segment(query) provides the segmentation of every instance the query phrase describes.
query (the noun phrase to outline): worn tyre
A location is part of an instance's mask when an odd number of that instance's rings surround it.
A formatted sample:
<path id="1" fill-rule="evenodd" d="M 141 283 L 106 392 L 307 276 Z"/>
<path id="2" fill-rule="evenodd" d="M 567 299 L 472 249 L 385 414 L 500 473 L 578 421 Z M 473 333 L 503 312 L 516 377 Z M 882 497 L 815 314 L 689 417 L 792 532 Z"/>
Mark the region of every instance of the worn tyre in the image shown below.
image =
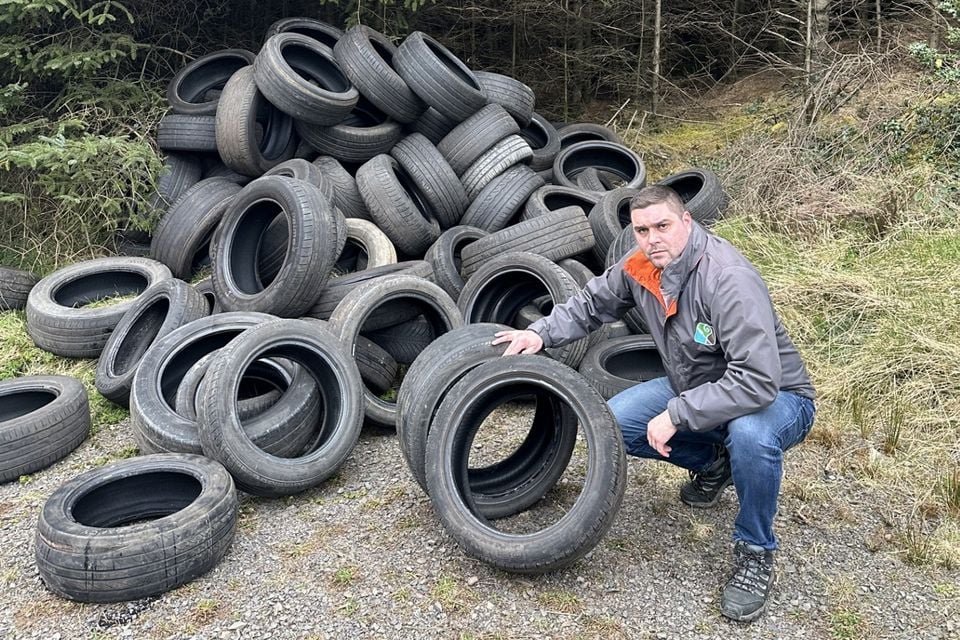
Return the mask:
<path id="1" fill-rule="evenodd" d="M 93 301 L 134 294 L 140 295 L 152 285 L 171 276 L 170 269 L 161 263 L 147 258 L 125 257 L 112 257 L 79 262 L 61 269 L 40 280 L 29 293 L 26 308 L 27 332 L 38 347 L 57 355 L 68 357 L 97 357 L 101 352 L 111 332 L 121 319 L 136 303 L 135 299 L 96 308 L 85 307 Z"/>
<path id="2" fill-rule="evenodd" d="M 588 169 L 595 169 L 598 173 L 594 186 L 600 188 L 595 191 L 606 191 L 602 175 L 610 176 L 623 188 L 641 189 L 646 184 L 646 171 L 644 163 L 638 154 L 624 145 L 607 141 L 587 141 L 574 144 L 562 150 L 556 155 L 553 166 L 554 182 L 569 187 L 584 187 L 577 183 L 577 177 Z"/>
<path id="3" fill-rule="evenodd" d="M 512 77 L 492 72 L 475 71 L 474 74 L 479 82 L 489 102 L 502 106 L 514 119 L 522 127 L 527 126 L 532 118 L 535 106 L 535 94 L 529 86 Z"/>
<path id="4" fill-rule="evenodd" d="M 571 123 L 558 130 L 561 147 L 563 149 L 581 142 L 592 141 L 606 141 L 619 144 L 623 144 L 621 137 L 612 129 L 606 126 L 594 123 Z"/>
<path id="5" fill-rule="evenodd" d="M 66 376 L 25 376 L 0 382 L 0 484 L 47 467 L 65 457 L 82 443 L 89 431 L 91 419 L 86 389 L 79 380 Z"/>
<path id="6" fill-rule="evenodd" d="M 326 46 L 332 51 L 338 41 L 344 34 L 343 30 L 328 23 L 316 19 L 304 17 L 288 17 L 276 21 L 269 26 L 264 37 L 264 42 L 277 34 L 291 32 L 307 36 Z"/>
<path id="7" fill-rule="evenodd" d="M 335 206 L 340 209 L 344 216 L 348 218 L 357 218 L 370 220 L 371 216 L 357 188 L 355 178 L 343 166 L 337 159 L 329 156 L 319 156 L 312 163 L 320 169 L 325 180 L 332 184 L 332 200 Z"/>
<path id="8" fill-rule="evenodd" d="M 436 218 L 441 229 L 446 229 L 458 224 L 470 201 L 462 183 L 444 157 L 433 144 L 421 134 L 413 133 L 402 139 L 390 150 L 390 154 L 404 169 Z"/>
<path id="9" fill-rule="evenodd" d="M 486 184 L 473 200 L 460 221 L 461 225 L 478 227 L 489 232 L 499 231 L 515 221 L 519 212 L 532 194 L 544 185 L 544 180 L 527 166 L 522 164 L 517 164 L 509 168 Z"/>
<path id="10" fill-rule="evenodd" d="M 344 297 L 354 289 L 370 280 L 386 276 L 399 274 L 412 275 L 428 279 L 432 279 L 432 269 L 429 263 L 419 260 L 397 262 L 377 267 L 372 267 L 352 273 L 330 278 L 317 300 L 306 315 L 316 319 L 327 320 Z M 391 318 L 386 318 L 380 323 L 372 323 L 381 326 L 389 326 Z M 415 316 L 414 314 L 397 321 L 402 322 Z"/>
<path id="11" fill-rule="evenodd" d="M 167 86 L 166 97 L 174 113 L 193 115 L 215 115 L 220 94 L 210 97 L 213 92 L 222 90 L 229 78 L 239 69 L 252 64 L 255 58 L 255 54 L 244 49 L 226 49 L 202 56 L 189 63 L 174 76 Z"/>
<path id="12" fill-rule="evenodd" d="M 438 336 L 463 325 L 462 317 L 456 303 L 439 286 L 416 276 L 402 275 L 393 275 L 369 281 L 349 293 L 337 306 L 330 318 L 330 326 L 348 352 L 354 354 L 357 337 L 367 326 L 367 319 L 375 309 L 390 305 L 394 306 L 400 304 L 415 308 L 418 315 L 422 315 L 432 327 L 434 336 Z M 364 410 L 366 418 L 374 423 L 392 428 L 396 428 L 396 404 L 382 399 L 365 389 L 364 394 Z"/>
<path id="13" fill-rule="evenodd" d="M 4 311 L 25 308 L 29 292 L 39 280 L 37 275 L 31 272 L 7 267 L 0 267 L 0 311 Z"/>
<path id="14" fill-rule="evenodd" d="M 554 126 L 540 114 L 534 113 L 529 124 L 520 131 L 520 136 L 528 143 L 532 150 L 532 155 L 528 164 L 535 171 L 552 170 L 555 157 L 560 150 L 560 141 L 558 133 Z"/>
<path id="15" fill-rule="evenodd" d="M 460 121 L 448 117 L 429 106 L 419 118 L 407 126 L 410 132 L 420 133 L 433 143 L 437 144 L 449 133 L 455 128 Z"/>
<path id="16" fill-rule="evenodd" d="M 277 320 L 252 328 L 225 346 L 214 360 L 207 374 L 200 406 L 200 435 L 205 453 L 222 462 L 230 471 L 241 488 L 256 495 L 277 496 L 298 493 L 319 484 L 336 472 L 346 460 L 358 438 L 363 416 L 360 374 L 354 361 L 344 350 L 334 334 L 319 322 L 300 320 Z M 233 399 L 246 369 L 255 359 L 277 357 L 292 360 L 313 379 L 317 387 L 323 390 L 320 422 L 316 427 L 320 436 L 310 449 L 299 457 L 281 458 L 266 453 L 251 441 L 240 420 Z"/>
<path id="17" fill-rule="evenodd" d="M 470 200 L 475 199 L 485 186 L 509 168 L 519 163 L 528 161 L 532 154 L 532 151 L 527 143 L 519 135 L 511 135 L 501 140 L 478 158 L 464 173 L 460 178 Z"/>
<path id="18" fill-rule="evenodd" d="M 639 383 L 666 376 L 662 361 L 652 337 L 647 334 L 608 339 L 597 343 L 588 350 L 579 367 L 579 371 L 604 398 L 608 400 L 615 395 Z"/>
<path id="19" fill-rule="evenodd" d="M 620 434 L 615 419 L 603 399 L 573 370 L 549 359 L 520 355 L 486 362 L 468 373 L 452 388 L 439 408 L 428 439 L 426 473 L 431 500 L 445 528 L 469 555 L 507 571 L 531 574 L 556 570 L 570 565 L 590 551 L 610 528 L 619 510 L 626 484 L 626 461 Z M 496 529 L 471 498 L 467 468 L 471 444 L 483 418 L 494 407 L 519 394 L 539 392 L 553 399 L 575 415 L 587 446 L 587 469 L 582 490 L 574 503 L 561 519 L 535 532 L 512 534 Z"/>
<path id="20" fill-rule="evenodd" d="M 437 150 L 442 154 L 453 170 L 458 176 L 462 175 L 481 155 L 503 139 L 519 132 L 519 127 L 511 115 L 499 105 L 493 104 L 484 107 L 456 126 L 437 144 Z"/>
<path id="21" fill-rule="evenodd" d="M 141 358 L 155 341 L 182 326 L 209 314 L 209 306 L 203 294 L 182 280 L 170 278 L 152 285 L 137 299 L 136 304 L 125 313 L 108 339 L 98 360 L 95 376 L 95 386 L 101 394 L 115 403 L 127 407 L 133 378 Z"/>
<path id="22" fill-rule="evenodd" d="M 562 208 L 573 206 L 579 207 L 586 217 L 599 200 L 602 194 L 585 191 L 579 188 L 559 185 L 547 184 L 535 191 L 528 199 L 525 205 L 521 220 L 526 220 L 537 217 L 549 212 L 556 211 Z"/>
<path id="23" fill-rule="evenodd" d="M 721 217 L 728 205 L 729 200 L 723 189 L 718 176 L 713 172 L 704 168 L 693 168 L 668 176 L 655 184 L 669 187 L 676 191 L 693 218 L 698 222 L 705 225 L 711 224 Z"/>
<path id="24" fill-rule="evenodd" d="M 428 105 L 446 117 L 457 122 L 463 121 L 487 104 L 482 88 L 470 69 L 444 46 L 423 32 L 415 31 L 407 36 L 398 48 L 394 61 L 394 67 L 410 88 Z"/>
<path id="25" fill-rule="evenodd" d="M 168 114 L 159 121 L 157 132 L 157 145 L 161 150 L 200 153 L 217 153 L 216 124 L 215 117 L 211 115 L 196 115 Z"/>
<path id="26" fill-rule="evenodd" d="M 233 541 L 238 513 L 238 501 L 232 477 L 219 463 L 196 455 L 157 455 L 133 458 L 89 471 L 59 486 L 45 502 L 39 518 L 35 540 L 35 559 L 41 578 L 50 590 L 66 598 L 83 602 L 106 602 L 129 601 L 162 594 L 205 573 L 219 562 Z"/>
<path id="27" fill-rule="evenodd" d="M 628 188 L 623 188 L 606 192 L 588 213 L 588 219 L 595 238 L 595 243 L 593 254 L 599 263 L 603 263 L 610 246 L 624 229 L 631 226 L 631 218 L 630 201 L 639 190 Z"/>
<path id="28" fill-rule="evenodd" d="M 437 241 L 432 244 L 424 256 L 424 260 L 430 263 L 433 273 L 433 280 L 454 299 L 458 297 L 464 285 L 464 280 L 460 273 L 462 249 L 468 244 L 488 235 L 488 231 L 478 228 L 464 225 L 460 225 L 449 229 L 441 234 Z"/>

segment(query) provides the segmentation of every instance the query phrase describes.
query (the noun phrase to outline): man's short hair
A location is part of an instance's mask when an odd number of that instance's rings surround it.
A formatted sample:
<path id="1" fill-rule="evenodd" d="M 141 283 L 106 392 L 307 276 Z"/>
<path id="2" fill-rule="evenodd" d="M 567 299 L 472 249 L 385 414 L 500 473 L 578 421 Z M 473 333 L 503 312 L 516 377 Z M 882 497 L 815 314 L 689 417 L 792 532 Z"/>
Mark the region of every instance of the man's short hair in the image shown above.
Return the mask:
<path id="1" fill-rule="evenodd" d="M 682 200 L 675 190 L 669 187 L 658 185 L 652 185 L 643 188 L 631 198 L 629 205 L 631 211 L 638 209 L 642 209 L 660 203 L 666 203 L 681 217 L 686 208 Z"/>

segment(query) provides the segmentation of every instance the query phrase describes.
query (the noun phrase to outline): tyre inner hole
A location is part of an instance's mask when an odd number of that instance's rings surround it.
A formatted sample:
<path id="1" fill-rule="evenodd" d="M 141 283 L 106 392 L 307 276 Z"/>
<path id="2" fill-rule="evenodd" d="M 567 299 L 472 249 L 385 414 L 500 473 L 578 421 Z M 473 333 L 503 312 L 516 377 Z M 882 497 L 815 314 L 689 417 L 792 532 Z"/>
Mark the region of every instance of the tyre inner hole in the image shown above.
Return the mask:
<path id="1" fill-rule="evenodd" d="M 593 207 L 594 202 L 585 198 L 570 193 L 560 192 L 548 192 L 543 197 L 543 202 L 546 209 L 552 212 L 568 206 L 576 206 L 588 212 Z"/>
<path id="2" fill-rule="evenodd" d="M 256 110 L 256 124 L 260 126 L 262 133 L 256 140 L 257 147 L 263 158 L 269 161 L 276 159 L 283 155 L 290 143 L 293 131 L 294 121 L 289 115 L 276 108 L 262 97 L 258 97 L 258 102 Z"/>
<path id="3" fill-rule="evenodd" d="M 119 271 L 108 271 L 101 273 L 88 275 L 66 282 L 55 290 L 52 297 L 59 304 L 67 307 L 78 308 L 100 301 L 137 295 L 143 292 L 148 286 L 148 279 L 139 273 Z"/>
<path id="4" fill-rule="evenodd" d="M 91 527 L 106 528 L 120 527 L 157 519 L 177 512 L 187 507 L 199 497 L 202 491 L 202 485 L 195 477 L 186 474 L 170 471 L 156 471 L 119 479 L 97 487 L 82 496 L 71 509 L 72 516 L 79 524 Z"/>
<path id="5" fill-rule="evenodd" d="M 211 61 L 196 68 L 181 81 L 179 88 L 180 98 L 187 102 L 196 104 L 217 99 L 207 92 L 222 90 L 228 80 L 235 72 L 249 64 L 247 60 L 238 56 L 230 56 Z"/>
<path id="6" fill-rule="evenodd" d="M 549 143 L 549 137 L 543 125 L 534 118 L 530 121 L 529 125 L 521 130 L 518 134 L 535 150 L 542 149 Z"/>
<path id="7" fill-rule="evenodd" d="M 324 44 L 332 49 L 340 38 L 337 35 L 322 29 L 305 26 L 300 26 L 287 29 L 284 32 L 295 33 L 307 36 Z"/>
<path id="8" fill-rule="evenodd" d="M 403 167 L 397 164 L 394 167 L 396 178 L 400 185 L 408 195 L 422 217 L 430 221 L 435 221 L 436 217 L 420 190 Z"/>
<path id="9" fill-rule="evenodd" d="M 158 334 L 170 310 L 170 303 L 168 297 L 160 297 L 151 303 L 142 311 L 134 322 L 130 325 L 126 334 L 118 345 L 113 366 L 114 374 L 120 376 L 131 370 L 140 360 Z"/>
<path id="10" fill-rule="evenodd" d="M 291 42 L 282 46 L 281 54 L 283 58 L 298 75 L 308 82 L 314 82 L 323 89 L 336 93 L 343 93 L 349 90 L 352 86 L 334 62 L 314 49 L 308 47 L 298 43 Z"/>
<path id="11" fill-rule="evenodd" d="M 654 347 L 646 349 L 632 349 L 611 355 L 602 365 L 610 373 L 620 378 L 640 382 L 649 380 L 666 375 L 660 356 Z"/>
<path id="12" fill-rule="evenodd" d="M 438 60 L 461 81 L 480 92 L 481 88 L 476 79 L 462 68 L 453 57 L 451 53 L 445 50 L 434 42 L 424 38 L 425 43 Z"/>
<path id="13" fill-rule="evenodd" d="M 244 295 L 255 295 L 263 291 L 271 282 L 264 283 L 259 275 L 258 263 L 265 232 L 277 217 L 286 215 L 279 203 L 270 199 L 264 199 L 253 203 L 242 213 L 234 228 L 228 253 L 228 268 L 235 287 Z"/>
<path id="14" fill-rule="evenodd" d="M 0 423 L 18 418 L 29 414 L 49 404 L 57 398 L 57 394 L 47 391 L 34 390 L 21 392 L 0 396 Z"/>
<path id="15" fill-rule="evenodd" d="M 665 183 L 661 183 L 677 192 L 681 199 L 685 204 L 694 198 L 702 189 L 704 185 L 703 179 L 698 176 L 688 176 Z"/>
<path id="16" fill-rule="evenodd" d="M 528 272 L 509 268 L 492 278 L 477 291 L 473 304 L 468 308 L 464 319 L 466 323 L 491 322 L 514 326 L 515 318 L 519 310 L 542 296 L 551 294 L 546 284 L 537 276 Z"/>
<path id="17" fill-rule="evenodd" d="M 638 177 L 640 169 L 633 158 L 624 152 L 613 148 L 599 148 L 593 146 L 581 149 L 574 149 L 566 158 L 561 167 L 562 173 L 571 180 L 588 168 L 592 167 L 617 177 L 628 182 Z"/>

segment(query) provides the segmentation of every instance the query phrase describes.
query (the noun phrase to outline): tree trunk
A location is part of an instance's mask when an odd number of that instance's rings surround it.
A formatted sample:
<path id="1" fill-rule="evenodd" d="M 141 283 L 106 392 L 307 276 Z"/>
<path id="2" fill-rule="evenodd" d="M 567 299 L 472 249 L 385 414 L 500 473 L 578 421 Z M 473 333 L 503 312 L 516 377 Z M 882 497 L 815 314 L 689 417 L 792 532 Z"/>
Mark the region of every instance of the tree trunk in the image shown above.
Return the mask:
<path id="1" fill-rule="evenodd" d="M 653 67 L 652 71 L 651 88 L 652 92 L 651 101 L 651 111 L 654 116 L 657 116 L 657 111 L 659 99 L 660 62 L 661 30 L 661 12 L 662 8 L 661 4 L 662 0 L 655 0 L 654 9 L 654 24 L 652 62 Z"/>

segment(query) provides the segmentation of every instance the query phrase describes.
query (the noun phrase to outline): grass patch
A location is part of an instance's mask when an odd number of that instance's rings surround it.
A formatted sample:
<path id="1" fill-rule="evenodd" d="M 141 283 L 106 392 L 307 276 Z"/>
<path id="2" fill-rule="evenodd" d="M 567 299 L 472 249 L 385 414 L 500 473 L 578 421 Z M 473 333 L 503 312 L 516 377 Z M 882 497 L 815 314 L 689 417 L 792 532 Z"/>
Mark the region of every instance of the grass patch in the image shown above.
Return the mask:
<path id="1" fill-rule="evenodd" d="M 583 606 L 578 596 L 572 592 L 559 590 L 555 591 L 551 590 L 542 592 L 537 595 L 538 602 L 545 608 L 550 611 L 565 613 L 581 613 Z"/>

